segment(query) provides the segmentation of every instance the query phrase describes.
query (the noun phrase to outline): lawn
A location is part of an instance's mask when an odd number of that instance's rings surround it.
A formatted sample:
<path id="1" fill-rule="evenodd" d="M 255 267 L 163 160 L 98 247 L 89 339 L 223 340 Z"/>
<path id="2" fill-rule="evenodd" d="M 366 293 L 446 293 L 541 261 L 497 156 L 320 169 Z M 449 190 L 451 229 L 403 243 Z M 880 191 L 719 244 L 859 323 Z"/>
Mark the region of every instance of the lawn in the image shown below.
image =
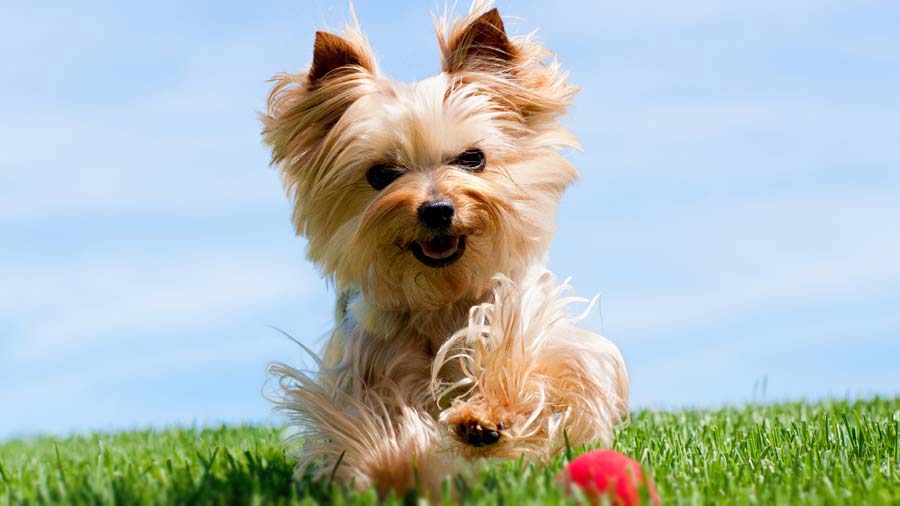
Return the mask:
<path id="1" fill-rule="evenodd" d="M 630 425 L 620 430 L 615 448 L 636 458 L 651 470 L 664 504 L 900 504 L 900 398 L 859 401 L 837 401 L 751 406 L 718 410 L 644 411 L 634 415 Z M 291 482 L 291 462 L 280 448 L 278 430 L 255 427 L 225 427 L 212 429 L 184 429 L 133 432 L 7 442 L 0 445 L 0 504 L 142 504 L 146 503 L 187 504 L 227 503 L 252 504 L 376 504 L 374 492 L 356 494 L 329 483 Z M 559 504 L 563 499 L 554 479 L 564 463 L 564 455 L 545 467 L 512 462 L 486 464 L 474 482 L 448 481 L 444 487 L 473 504 Z M 388 500 L 393 504 L 416 503 L 414 494 Z"/>

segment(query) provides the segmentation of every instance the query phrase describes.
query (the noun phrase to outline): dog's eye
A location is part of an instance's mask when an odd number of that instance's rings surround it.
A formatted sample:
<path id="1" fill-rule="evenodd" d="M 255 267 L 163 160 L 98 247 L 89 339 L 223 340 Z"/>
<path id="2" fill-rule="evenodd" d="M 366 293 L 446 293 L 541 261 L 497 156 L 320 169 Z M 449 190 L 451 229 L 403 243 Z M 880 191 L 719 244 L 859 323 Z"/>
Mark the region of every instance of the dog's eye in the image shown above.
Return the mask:
<path id="1" fill-rule="evenodd" d="M 474 148 L 465 151 L 452 161 L 451 165 L 463 167 L 467 170 L 474 172 L 479 172 L 483 171 L 486 163 L 484 154 L 480 149 Z"/>
<path id="2" fill-rule="evenodd" d="M 403 175 L 403 171 L 401 169 L 388 165 L 380 164 L 371 167 L 367 172 L 366 177 L 369 184 L 376 190 L 381 190 L 385 188 L 396 179 Z"/>

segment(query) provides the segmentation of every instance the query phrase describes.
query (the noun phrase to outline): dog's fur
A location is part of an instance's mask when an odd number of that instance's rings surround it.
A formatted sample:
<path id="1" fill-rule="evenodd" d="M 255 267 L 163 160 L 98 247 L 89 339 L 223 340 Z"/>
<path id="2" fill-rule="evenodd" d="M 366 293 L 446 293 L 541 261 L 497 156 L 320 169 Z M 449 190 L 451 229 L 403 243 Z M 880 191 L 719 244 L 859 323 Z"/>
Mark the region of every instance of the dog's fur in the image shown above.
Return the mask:
<path id="1" fill-rule="evenodd" d="M 443 73 L 412 84 L 392 82 L 380 73 L 370 47 L 355 22 L 340 35 L 317 32 L 312 65 L 303 73 L 277 75 L 263 119 L 263 134 L 294 205 L 293 224 L 308 241 L 308 256 L 339 291 L 335 327 L 315 375 L 307 375 L 280 364 L 271 368 L 284 387 L 280 405 L 293 417 L 304 446 L 299 469 L 319 460 L 321 472 L 363 488 L 374 484 L 384 492 L 423 483 L 436 484 L 463 460 L 480 457 L 547 457 L 559 449 L 563 429 L 572 443 L 610 442 L 612 427 L 626 410 L 628 376 L 616 347 L 604 339 L 575 327 L 561 311 L 569 301 L 542 266 L 555 226 L 555 214 L 561 194 L 577 177 L 574 169 L 558 150 L 578 144 L 559 121 L 576 90 L 548 53 L 530 37 L 507 37 L 499 13 L 478 1 L 468 15 L 451 22 L 446 16 L 436 21 Z M 439 199 L 453 207 L 452 221 L 440 229 L 422 224 L 420 206 Z M 370 177 L 375 166 L 388 167 L 395 179 L 377 190 Z M 462 166 L 460 155 L 476 148 L 483 154 L 483 170 Z M 431 266 L 433 245 L 453 253 L 447 265 Z M 437 401 L 450 404 L 443 413 Z"/>

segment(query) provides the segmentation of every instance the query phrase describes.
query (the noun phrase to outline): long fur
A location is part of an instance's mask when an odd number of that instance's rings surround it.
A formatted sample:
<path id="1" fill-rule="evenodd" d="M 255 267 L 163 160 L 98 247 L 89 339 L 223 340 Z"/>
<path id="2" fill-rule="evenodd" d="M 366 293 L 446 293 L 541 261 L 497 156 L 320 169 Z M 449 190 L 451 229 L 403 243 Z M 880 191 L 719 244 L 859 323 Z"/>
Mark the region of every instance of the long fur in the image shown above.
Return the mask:
<path id="1" fill-rule="evenodd" d="M 307 255 L 338 290 L 335 328 L 325 348 L 319 370 L 309 376 L 280 365 L 271 370 L 285 385 L 280 407 L 290 414 L 305 442 L 300 466 L 317 460 L 326 467 L 342 459 L 335 479 L 400 491 L 412 486 L 413 463 L 428 458 L 436 477 L 457 468 L 445 450 L 464 457 L 515 452 L 487 448 L 471 453 L 448 438 L 460 416 L 442 415 L 432 395 L 432 384 L 472 379 L 473 395 L 464 399 L 469 407 L 487 410 L 502 399 L 521 402 L 503 413 L 537 413 L 529 424 L 512 424 L 504 433 L 504 448 L 552 453 L 558 446 L 559 427 L 572 425 L 569 436 L 609 443 L 612 424 L 624 409 L 627 378 L 608 342 L 544 316 L 545 309 L 528 318 L 548 325 L 544 330 L 528 328 L 528 336 L 545 335 L 536 342 L 512 332 L 473 357 L 481 372 L 444 367 L 435 372 L 439 350 L 447 350 L 449 338 L 470 324 L 470 310 L 494 303 L 505 316 L 517 303 L 493 300 L 497 273 L 505 277 L 503 293 L 523 292 L 521 303 L 533 299 L 544 282 L 530 274 L 541 268 L 554 231 L 559 198 L 578 175 L 559 150 L 579 146 L 560 121 L 576 91 L 553 57 L 530 36 L 508 37 L 499 14 L 486 2 L 476 1 L 469 14 L 453 21 L 446 15 L 435 21 L 442 62 L 441 74 L 410 84 L 391 81 L 380 72 L 370 47 L 355 21 L 340 35 L 317 32 L 312 65 L 301 73 L 276 75 L 263 119 L 263 136 L 293 204 L 293 227 L 308 240 Z M 414 247 L 443 236 L 464 240 L 466 250 L 453 264 L 437 268 L 422 263 L 413 252 Z M 455 210 L 450 226 L 438 231 L 421 224 L 418 207 L 437 198 L 452 203 Z M 379 191 L 367 183 L 367 171 L 378 164 L 392 167 L 403 175 Z M 484 152 L 486 164 L 482 172 L 462 170 L 452 160 L 472 147 Z M 523 338 L 534 356 L 516 355 L 513 365 L 498 359 L 512 353 L 496 343 L 511 343 Z M 508 367 L 524 391 L 495 390 L 499 368 Z M 546 400 L 535 405 L 532 391 L 541 391 Z M 559 410 L 556 402 L 572 402 L 568 413 Z"/>
<path id="2" fill-rule="evenodd" d="M 497 276 L 492 301 L 472 308 L 467 327 L 454 334 L 437 352 L 432 375 L 433 394 L 439 404 L 449 398 L 452 403 L 440 415 L 440 421 L 450 427 L 472 423 L 501 432 L 500 443 L 483 447 L 472 447 L 462 440 L 458 445 L 461 451 L 472 457 L 496 457 L 517 458 L 523 455 L 539 460 L 546 460 L 565 448 L 566 441 L 575 446 L 592 443 L 611 444 L 613 426 L 627 408 L 628 378 L 623 359 L 617 347 L 606 338 L 575 326 L 588 313 L 573 317 L 565 311 L 572 305 L 589 301 L 569 294 L 572 289 L 567 282 L 558 285 L 550 272 L 536 266 L 520 287 L 504 276 Z M 460 379 L 450 382 L 441 379 L 443 368 L 454 365 L 462 372 Z"/>

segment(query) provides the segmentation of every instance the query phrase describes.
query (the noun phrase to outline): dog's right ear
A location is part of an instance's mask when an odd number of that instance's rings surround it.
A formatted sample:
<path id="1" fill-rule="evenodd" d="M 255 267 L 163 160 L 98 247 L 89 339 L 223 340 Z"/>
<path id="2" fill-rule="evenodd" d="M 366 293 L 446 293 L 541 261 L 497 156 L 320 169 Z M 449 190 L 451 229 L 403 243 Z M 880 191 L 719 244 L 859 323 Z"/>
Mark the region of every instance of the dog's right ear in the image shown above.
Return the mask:
<path id="1" fill-rule="evenodd" d="M 357 71 L 374 72 L 374 63 L 367 47 L 358 47 L 351 42 L 337 35 L 317 30 L 315 38 L 313 62 L 308 73 L 308 78 L 310 85 L 315 86 L 331 77 L 344 73 Z"/>
<path id="2" fill-rule="evenodd" d="M 287 163 L 293 165 L 310 154 L 314 148 L 337 123 L 351 105 L 364 96 L 375 91 L 375 77 L 377 70 L 374 57 L 366 39 L 354 26 L 345 31 L 345 37 L 321 31 L 316 33 L 312 63 L 306 73 L 296 74 L 278 74 L 273 79 L 275 84 L 268 98 L 266 111 L 261 117 L 264 127 L 262 134 L 265 143 L 272 148 L 272 164 Z M 295 166 L 291 170 L 299 170 L 303 167 Z"/>

